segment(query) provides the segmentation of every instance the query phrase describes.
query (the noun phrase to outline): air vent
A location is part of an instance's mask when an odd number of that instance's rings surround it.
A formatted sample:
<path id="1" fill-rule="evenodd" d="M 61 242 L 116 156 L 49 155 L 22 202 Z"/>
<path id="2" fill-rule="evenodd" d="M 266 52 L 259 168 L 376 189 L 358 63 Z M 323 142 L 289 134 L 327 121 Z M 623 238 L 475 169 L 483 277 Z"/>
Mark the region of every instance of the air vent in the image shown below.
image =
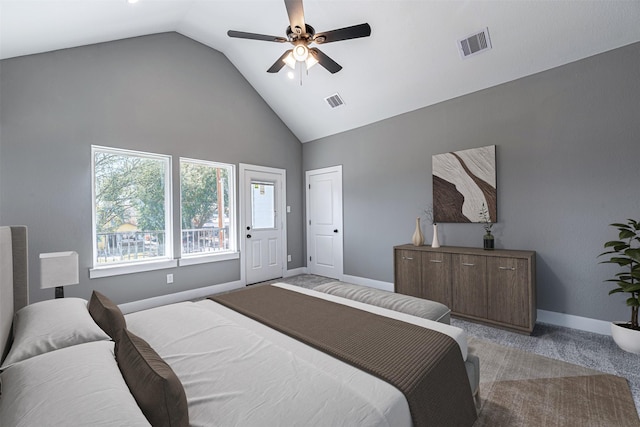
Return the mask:
<path id="1" fill-rule="evenodd" d="M 338 93 L 335 94 L 330 96 L 326 98 L 325 99 L 325 100 L 329 105 L 332 108 L 336 108 L 341 106 L 345 104 L 343 100 Z"/>
<path id="2" fill-rule="evenodd" d="M 471 35 L 464 39 L 458 41 L 458 47 L 462 58 L 466 58 L 485 51 L 491 49 L 491 42 L 489 37 L 488 28 L 486 28 L 481 31 L 472 35 Z"/>

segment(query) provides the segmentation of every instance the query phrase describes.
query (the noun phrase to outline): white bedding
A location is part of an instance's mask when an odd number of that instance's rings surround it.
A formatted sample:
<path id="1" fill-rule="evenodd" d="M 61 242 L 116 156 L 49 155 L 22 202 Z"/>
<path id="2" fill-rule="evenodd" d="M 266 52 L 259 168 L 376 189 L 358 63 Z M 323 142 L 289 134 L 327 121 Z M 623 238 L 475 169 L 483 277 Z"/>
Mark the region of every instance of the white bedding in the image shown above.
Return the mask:
<path id="1" fill-rule="evenodd" d="M 347 425 L 370 426 L 412 426 L 407 402 L 401 392 L 389 384 L 210 300 L 204 300 L 196 303 L 190 302 L 169 305 L 126 315 L 127 326 L 134 333 L 148 341 L 173 369 L 184 385 L 189 406 L 190 424 L 194 426 L 215 425 L 271 426 L 276 425 L 311 425 L 330 426 Z M 348 304 L 360 308 L 357 302 L 279 283 L 281 287 Z M 463 342 L 466 357 L 466 341 L 461 330 L 447 325 L 437 324 L 456 336 L 456 341 Z M 418 323 L 425 320 L 403 315 Z M 395 316 L 400 313 L 384 313 Z"/>

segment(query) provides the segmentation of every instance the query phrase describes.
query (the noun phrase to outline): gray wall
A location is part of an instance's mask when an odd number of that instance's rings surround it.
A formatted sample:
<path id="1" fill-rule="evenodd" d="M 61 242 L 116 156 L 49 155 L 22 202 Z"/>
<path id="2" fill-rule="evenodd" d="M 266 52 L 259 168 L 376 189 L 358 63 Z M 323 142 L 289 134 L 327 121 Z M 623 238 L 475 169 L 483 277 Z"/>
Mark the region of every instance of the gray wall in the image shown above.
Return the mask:
<path id="1" fill-rule="evenodd" d="M 626 307 L 622 296 L 607 296 L 610 285 L 601 283 L 614 273 L 612 266 L 598 264 L 603 242 L 616 238 L 616 232 L 607 224 L 629 218 L 640 219 L 640 166 L 640 43 L 629 46 L 535 75 L 303 145 L 303 170 L 342 164 L 344 193 L 344 274 L 393 282 L 392 246 L 410 242 L 416 219 L 431 202 L 431 159 L 434 154 L 495 144 L 497 148 L 498 222 L 494 227 L 497 248 L 537 250 L 538 308 L 551 311 L 604 320 L 628 320 L 630 310 Z M 480 224 L 439 224 L 441 244 L 481 247 L 483 230 Z M 433 232 L 425 227 L 426 239 L 429 243 Z"/>
<path id="2" fill-rule="evenodd" d="M 161 34 L 5 60 L 0 63 L 0 126 L 2 130 L 0 150 L 0 217 L 4 225 L 23 224 L 29 226 L 30 262 L 30 294 L 32 301 L 52 298 L 53 289 L 39 290 L 39 253 L 76 249 L 80 256 L 81 284 L 65 288 L 66 295 L 88 298 L 93 288 L 101 291 L 121 303 L 240 279 L 240 262 L 236 260 L 100 279 L 88 279 L 88 269 L 91 265 L 91 188 L 90 147 L 94 144 L 174 155 L 174 196 L 179 190 L 178 161 L 179 156 L 237 164 L 241 162 L 287 169 L 287 204 L 292 205 L 292 213 L 288 215 L 288 249 L 292 257 L 289 269 L 303 266 L 302 241 L 302 149 L 299 141 L 222 54 L 176 33 Z M 174 197 L 174 235 L 179 235 L 179 197 Z M 166 285 L 166 273 L 174 273 L 175 284 Z"/>

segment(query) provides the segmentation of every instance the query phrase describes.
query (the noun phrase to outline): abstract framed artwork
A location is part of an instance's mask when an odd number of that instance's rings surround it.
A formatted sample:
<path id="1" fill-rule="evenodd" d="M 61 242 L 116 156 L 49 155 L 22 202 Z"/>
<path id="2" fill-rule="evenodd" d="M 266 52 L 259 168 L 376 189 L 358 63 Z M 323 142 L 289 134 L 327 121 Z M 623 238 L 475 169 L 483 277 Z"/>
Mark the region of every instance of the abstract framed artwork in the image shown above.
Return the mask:
<path id="1" fill-rule="evenodd" d="M 484 204 L 489 214 L 490 222 L 497 222 L 496 158 L 495 153 L 495 145 L 435 155 L 432 156 L 433 196 L 434 223 L 455 223 L 484 222 L 480 214 Z"/>

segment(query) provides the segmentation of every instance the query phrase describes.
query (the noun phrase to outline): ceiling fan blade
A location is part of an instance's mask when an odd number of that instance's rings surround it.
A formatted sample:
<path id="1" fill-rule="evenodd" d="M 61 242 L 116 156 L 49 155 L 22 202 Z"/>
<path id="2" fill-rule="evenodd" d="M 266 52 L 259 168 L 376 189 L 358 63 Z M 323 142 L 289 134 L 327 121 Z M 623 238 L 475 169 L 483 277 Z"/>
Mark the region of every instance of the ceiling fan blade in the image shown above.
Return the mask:
<path id="1" fill-rule="evenodd" d="M 334 61 L 328 56 L 318 49 L 316 48 L 309 49 L 310 54 L 314 56 L 318 63 L 326 69 L 333 74 L 338 72 L 343 68 L 339 64 Z"/>
<path id="2" fill-rule="evenodd" d="M 234 38 L 239 38 L 257 40 L 277 42 L 287 42 L 288 40 L 287 38 L 276 36 L 267 35 L 251 33 L 231 30 L 230 29 L 227 33 L 228 36 Z"/>
<path id="3" fill-rule="evenodd" d="M 316 43 L 321 44 L 344 40 L 370 36 L 371 32 L 371 26 L 367 23 L 357 25 L 334 30 L 318 33 L 315 35 L 314 40 Z"/>
<path id="4" fill-rule="evenodd" d="M 285 4 L 290 23 L 291 31 L 295 34 L 300 34 L 306 32 L 306 28 L 304 18 L 303 4 L 302 0 L 284 0 Z M 296 31 L 298 27 L 300 32 Z"/>
<path id="5" fill-rule="evenodd" d="M 284 60 L 286 56 L 290 54 L 293 50 L 292 49 L 285 51 L 278 59 L 267 71 L 269 73 L 276 73 L 280 71 L 283 67 L 285 64 Z"/>

